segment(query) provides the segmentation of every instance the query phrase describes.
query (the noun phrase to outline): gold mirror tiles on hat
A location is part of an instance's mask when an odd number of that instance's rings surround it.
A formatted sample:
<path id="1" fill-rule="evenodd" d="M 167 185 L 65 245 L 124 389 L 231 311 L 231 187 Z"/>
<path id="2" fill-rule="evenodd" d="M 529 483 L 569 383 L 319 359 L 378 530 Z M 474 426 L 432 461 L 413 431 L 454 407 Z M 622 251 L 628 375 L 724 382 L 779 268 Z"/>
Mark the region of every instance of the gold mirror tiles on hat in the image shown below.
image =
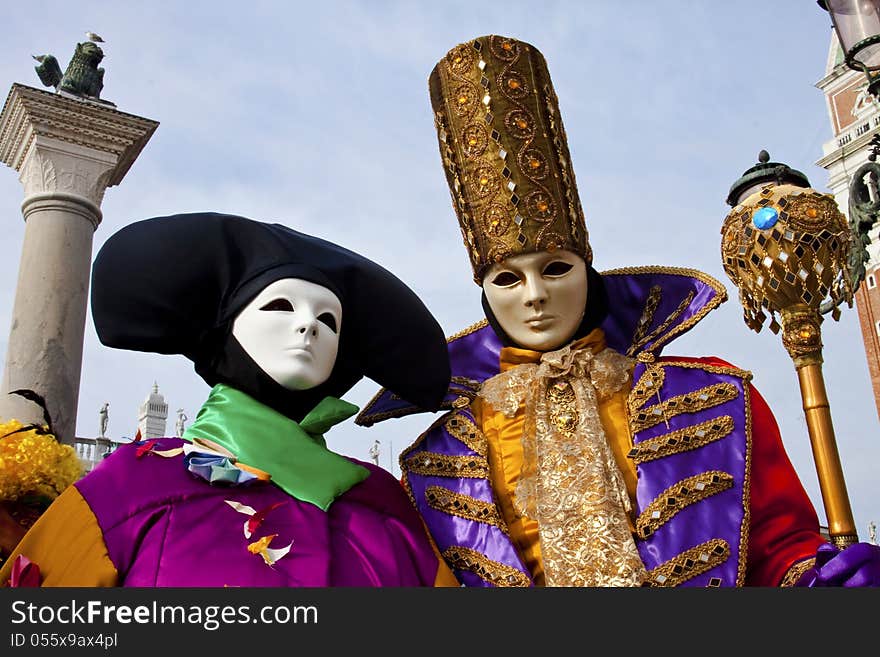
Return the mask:
<path id="1" fill-rule="evenodd" d="M 532 45 L 510 38 L 492 35 L 481 37 L 452 48 L 433 70 L 428 81 L 443 164 L 462 234 L 473 268 L 475 281 L 479 284 L 487 267 L 516 254 L 563 248 L 581 255 L 590 265 L 592 256 L 558 103 L 544 58 Z"/>

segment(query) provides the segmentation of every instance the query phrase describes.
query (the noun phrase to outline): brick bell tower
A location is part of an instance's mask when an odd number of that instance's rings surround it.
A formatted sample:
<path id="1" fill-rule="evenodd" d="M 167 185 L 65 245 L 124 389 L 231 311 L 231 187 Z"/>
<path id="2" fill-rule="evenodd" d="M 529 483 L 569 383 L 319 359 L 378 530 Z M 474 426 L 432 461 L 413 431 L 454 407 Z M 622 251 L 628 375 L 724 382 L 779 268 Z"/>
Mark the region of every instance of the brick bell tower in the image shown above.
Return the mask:
<path id="1" fill-rule="evenodd" d="M 843 213 L 848 215 L 851 182 L 853 173 L 868 161 L 869 143 L 874 136 L 880 133 L 880 103 L 867 93 L 867 81 L 864 73 L 850 69 L 844 62 L 844 54 L 836 34 L 832 29 L 830 49 L 824 76 L 816 85 L 825 95 L 827 108 L 834 137 L 823 145 L 823 156 L 815 163 L 829 171 L 828 185 Z M 855 295 L 855 299 L 877 410 L 880 417 L 880 286 L 880 225 L 875 225 L 869 234 L 871 241 L 868 250 L 870 258 L 865 267 L 865 277 Z"/>

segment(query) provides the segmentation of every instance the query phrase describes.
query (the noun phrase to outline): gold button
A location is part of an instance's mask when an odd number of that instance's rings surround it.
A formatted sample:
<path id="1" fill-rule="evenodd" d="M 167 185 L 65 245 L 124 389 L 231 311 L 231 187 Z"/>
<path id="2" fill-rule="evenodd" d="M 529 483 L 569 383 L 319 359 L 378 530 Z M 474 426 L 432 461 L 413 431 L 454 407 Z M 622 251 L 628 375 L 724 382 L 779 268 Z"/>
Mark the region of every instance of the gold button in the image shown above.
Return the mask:
<path id="1" fill-rule="evenodd" d="M 459 396 L 453 401 L 452 406 L 457 409 L 460 409 L 468 407 L 470 403 L 470 401 L 467 397 L 463 396 Z"/>

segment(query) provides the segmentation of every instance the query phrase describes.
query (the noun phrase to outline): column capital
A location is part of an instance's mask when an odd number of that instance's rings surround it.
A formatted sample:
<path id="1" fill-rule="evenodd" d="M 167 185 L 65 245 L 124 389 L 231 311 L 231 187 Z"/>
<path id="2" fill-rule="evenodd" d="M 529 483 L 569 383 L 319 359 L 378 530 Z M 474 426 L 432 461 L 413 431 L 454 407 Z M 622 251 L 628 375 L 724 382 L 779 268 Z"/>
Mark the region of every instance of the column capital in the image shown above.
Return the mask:
<path id="1" fill-rule="evenodd" d="M 99 207 L 106 187 L 119 184 L 159 124 L 155 121 L 122 112 L 110 104 L 64 96 L 15 83 L 10 91 L 0 115 L 0 161 L 18 171 L 27 195 L 59 192 L 83 196 Z"/>

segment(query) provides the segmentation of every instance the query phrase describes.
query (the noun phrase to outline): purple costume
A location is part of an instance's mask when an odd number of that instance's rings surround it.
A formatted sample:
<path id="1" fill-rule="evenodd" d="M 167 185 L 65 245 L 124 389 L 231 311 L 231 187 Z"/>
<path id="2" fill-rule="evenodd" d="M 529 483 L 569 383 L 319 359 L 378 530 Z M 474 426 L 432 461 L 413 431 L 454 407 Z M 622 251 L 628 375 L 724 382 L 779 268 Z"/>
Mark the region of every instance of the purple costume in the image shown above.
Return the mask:
<path id="1" fill-rule="evenodd" d="M 165 457 L 159 454 L 180 447 L 185 442 L 176 438 L 157 439 L 150 450 L 139 454 L 138 444 L 123 445 L 52 504 L 16 551 L 35 560 L 46 586 L 222 587 L 434 586 L 438 571 L 438 560 L 420 520 L 397 480 L 380 467 L 350 459 L 369 470 L 369 476 L 336 499 L 326 513 L 313 504 L 297 500 L 270 482 L 255 480 L 240 486 L 210 484 L 186 470 L 183 454 Z M 39 554 L 49 543 L 87 541 L 90 554 L 109 556 L 109 563 L 96 569 L 76 561 L 77 550 L 51 550 L 46 557 Z M 290 551 L 271 565 L 247 546 L 274 534 L 269 546 L 274 549 L 292 544 Z M 245 533 L 245 523 L 250 519 L 227 503 L 227 499 L 264 514 L 249 538 Z M 68 513 L 84 503 L 89 507 L 82 513 Z"/>
<path id="2" fill-rule="evenodd" d="M 314 505 L 296 500 L 268 481 L 237 487 L 213 486 L 187 472 L 181 456 L 166 458 L 148 452 L 138 459 L 135 446 L 123 446 L 75 486 L 91 508 L 101 529 L 108 553 L 119 574 L 120 586 L 406 586 L 433 585 L 438 566 L 419 520 L 397 482 L 388 472 L 373 465 L 358 462 L 370 470 L 370 476 L 335 500 L 326 514 Z M 269 567 L 259 555 L 247 551 L 248 544 L 266 534 L 278 534 L 271 545 L 294 543 L 289 553 Z M 242 530 L 247 518 L 224 501 L 233 500 L 259 511 L 279 502 L 249 540 Z M 184 443 L 178 439 L 162 439 L 153 449 L 168 450 Z M 116 496 L 108 491 L 125 491 L 125 495 Z"/>
<path id="3" fill-rule="evenodd" d="M 746 584 L 778 585 L 783 576 L 801 574 L 796 564 L 808 565 L 822 541 L 815 514 L 783 451 L 771 419 L 753 427 L 753 410 L 759 404 L 748 373 L 715 359 L 658 358 L 662 347 L 724 301 L 727 293 L 716 281 L 691 270 L 646 268 L 603 274 L 612 310 L 602 326 L 610 348 L 637 358 L 628 405 L 628 419 L 634 446 L 629 456 L 637 465 L 635 542 L 648 573 L 648 585 L 739 586 Z M 499 513 L 486 512 L 495 506 L 485 439 L 467 407 L 483 381 L 499 372 L 500 339 L 485 321 L 449 340 L 454 379 L 445 406 L 453 410 L 438 419 L 400 458 L 406 484 L 442 554 L 464 584 L 478 586 L 528 586 L 534 583 Z M 362 425 L 416 411 L 383 391 L 357 418 Z M 763 522 L 773 500 L 762 498 L 776 486 L 791 497 L 793 509 L 777 521 Z M 759 463 L 754 463 L 755 441 L 761 441 Z"/>

